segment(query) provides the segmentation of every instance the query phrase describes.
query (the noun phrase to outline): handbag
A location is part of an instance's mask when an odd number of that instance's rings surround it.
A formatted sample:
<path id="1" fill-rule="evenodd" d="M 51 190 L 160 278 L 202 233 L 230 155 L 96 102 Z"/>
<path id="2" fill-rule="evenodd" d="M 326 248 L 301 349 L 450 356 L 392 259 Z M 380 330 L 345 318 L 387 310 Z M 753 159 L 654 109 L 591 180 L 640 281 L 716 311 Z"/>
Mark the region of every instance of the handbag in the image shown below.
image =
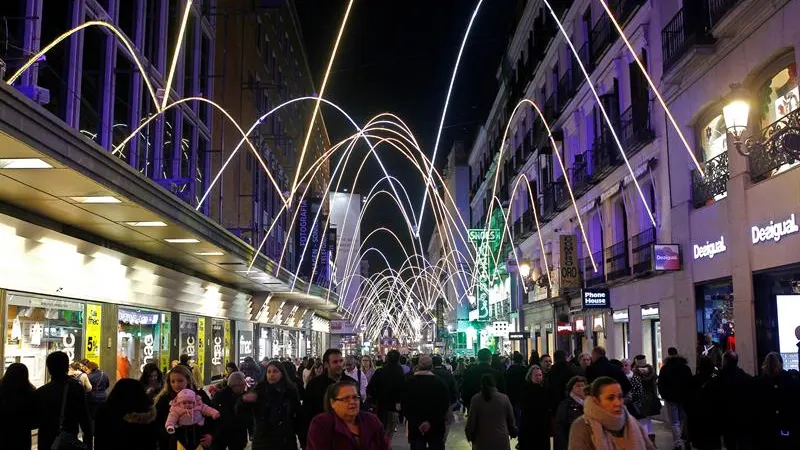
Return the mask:
<path id="1" fill-rule="evenodd" d="M 77 436 L 70 432 L 64 430 L 64 416 L 68 390 L 69 388 L 69 382 L 67 381 L 64 385 L 63 394 L 60 412 L 59 427 L 59 433 L 51 446 L 51 450 L 86 450 L 88 446 L 78 439 Z"/>

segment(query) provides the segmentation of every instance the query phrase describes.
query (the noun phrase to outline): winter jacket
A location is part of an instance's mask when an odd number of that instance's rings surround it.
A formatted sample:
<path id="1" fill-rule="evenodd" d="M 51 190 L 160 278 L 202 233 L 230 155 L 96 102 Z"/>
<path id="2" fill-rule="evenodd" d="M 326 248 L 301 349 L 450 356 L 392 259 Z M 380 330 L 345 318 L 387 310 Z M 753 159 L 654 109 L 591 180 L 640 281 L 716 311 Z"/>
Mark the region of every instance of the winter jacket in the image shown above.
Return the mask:
<path id="1" fill-rule="evenodd" d="M 305 390 L 303 400 L 303 405 L 305 417 L 310 421 L 317 415 L 324 411 L 324 398 L 328 387 L 337 382 L 329 377 L 326 372 L 310 380 Z M 350 381 L 357 385 L 357 381 L 348 376 L 343 373 L 339 381 Z"/>
<path id="2" fill-rule="evenodd" d="M 522 400 L 522 396 L 526 382 L 525 377 L 529 368 L 522 364 L 512 364 L 506 371 L 505 375 L 507 392 L 509 399 L 514 407 L 518 407 Z"/>
<path id="3" fill-rule="evenodd" d="M 464 404 L 470 404 L 472 398 L 480 391 L 481 379 L 485 374 L 489 374 L 493 376 L 496 383 L 496 387 L 500 393 L 506 394 L 505 374 L 492 368 L 489 363 L 479 363 L 470 367 L 465 374 L 463 382 L 461 396 Z"/>
<path id="4" fill-rule="evenodd" d="M 349 430 L 345 422 L 332 413 L 319 414 L 311 421 L 308 433 L 306 450 L 391 450 L 391 445 L 381 422 L 375 415 L 362 411 L 356 418 L 359 428 L 358 444 L 353 435 Z"/>
<path id="5" fill-rule="evenodd" d="M 605 376 L 616 380 L 620 385 L 624 394 L 627 395 L 631 390 L 631 384 L 629 380 L 622 370 L 611 365 L 607 357 L 600 357 L 587 368 L 586 373 L 587 382 L 591 383 L 598 378 Z"/>
<path id="6" fill-rule="evenodd" d="M 153 406 L 147 412 L 132 412 L 120 417 L 108 408 L 106 404 L 100 404 L 98 408 L 98 413 L 95 424 L 95 450 L 132 450 L 153 449 L 157 448 L 159 427 L 156 422 L 157 414 L 156 410 Z"/>
<path id="7" fill-rule="evenodd" d="M 175 434 L 171 434 L 167 433 L 165 426 L 170 410 L 170 402 L 174 397 L 169 394 L 163 396 L 158 399 L 155 406 L 157 414 L 156 423 L 159 433 L 159 450 L 175 450 L 179 440 L 186 449 L 195 450 L 199 444 L 200 439 L 207 434 L 214 436 L 216 432 L 217 421 L 210 418 L 205 418 L 203 425 L 195 425 L 191 427 L 181 427 L 177 429 Z M 210 405 L 212 402 L 204 390 L 201 389 L 196 391 L 205 405 Z"/>
<path id="8" fill-rule="evenodd" d="M 509 437 L 514 437 L 517 433 L 514 416 L 513 409 L 509 400 L 505 394 L 499 393 L 496 389 L 492 389 L 490 400 L 486 401 L 481 393 L 475 394 L 470 401 L 470 406 L 465 429 L 467 440 L 472 443 L 472 450 L 510 450 Z"/>
<path id="9" fill-rule="evenodd" d="M 594 445 L 593 434 L 590 424 L 581 417 L 575 420 L 570 429 L 568 450 L 606 450 L 601 448 L 599 449 Z M 644 439 L 644 448 L 647 450 L 656 450 L 655 444 L 654 444 L 648 439 Z M 628 432 L 628 430 L 623 429 L 623 434 Z"/>
<path id="10" fill-rule="evenodd" d="M 718 373 L 717 380 L 720 406 L 719 410 L 722 417 L 721 428 L 722 434 L 750 439 L 753 429 L 751 416 L 754 412 L 752 408 L 756 405 L 753 401 L 755 382 L 753 377 L 738 367 L 724 366 Z M 764 400 L 759 399 L 759 403 Z"/>
<path id="11" fill-rule="evenodd" d="M 782 371 L 779 375 L 775 376 L 760 375 L 755 381 L 755 395 L 757 400 L 754 405 L 754 414 L 751 416 L 757 418 L 758 425 L 755 440 L 761 448 L 778 449 L 795 449 L 800 448 L 800 414 L 798 408 L 798 389 L 797 382 L 786 371 Z"/>
<path id="12" fill-rule="evenodd" d="M 568 395 L 559 405 L 556 411 L 555 418 L 554 450 L 567 450 L 569 441 L 569 433 L 573 422 L 579 417 L 583 415 L 583 405 L 579 403 L 572 397 Z"/>
<path id="13" fill-rule="evenodd" d="M 404 395 L 402 403 L 402 411 L 408 423 L 408 436 L 410 440 L 420 437 L 419 425 L 425 422 L 429 422 L 431 426 L 429 433 L 433 435 L 444 435 L 445 429 L 445 417 L 450 405 L 449 392 L 445 383 L 430 371 L 419 371 L 406 382 Z"/>
<path id="14" fill-rule="evenodd" d="M 691 386 L 693 377 L 691 370 L 686 359 L 679 356 L 673 356 L 666 359 L 661 369 L 657 382 L 658 390 L 663 400 L 678 404 L 684 406 L 689 399 L 690 393 L 689 387 Z"/>
<path id="15" fill-rule="evenodd" d="M 657 390 L 657 378 L 653 366 L 648 364 L 641 370 L 636 368 L 635 372 L 639 377 L 641 381 L 643 389 L 642 408 L 642 412 L 645 416 L 650 417 L 659 415 L 661 411 L 661 405 Z"/>
<path id="16" fill-rule="evenodd" d="M 59 421 L 64 389 L 68 389 L 64 414 L 64 430 L 72 433 L 77 437 L 79 427 L 83 434 L 83 441 L 91 448 L 93 434 L 89 414 L 84 387 L 80 383 L 69 377 L 54 379 L 36 390 L 35 394 L 39 428 L 38 441 L 39 450 L 50 450 L 53 442 L 59 433 Z"/>
<path id="17" fill-rule="evenodd" d="M 32 445 L 31 430 L 36 428 L 37 416 L 35 389 L 30 385 L 27 390 L 17 389 L 7 393 L 4 397 L 0 398 L 0 422 L 2 430 L 0 434 L 0 449 L 19 449 L 30 450 Z"/>
<path id="18" fill-rule="evenodd" d="M 551 422 L 551 413 L 549 407 L 550 400 L 547 389 L 542 385 L 529 382 L 525 386 L 521 406 L 520 433 L 519 440 L 519 450 L 536 450 L 545 449 L 549 450 L 550 446 Z"/>
<path id="19" fill-rule="evenodd" d="M 240 399 L 242 395 L 236 395 L 231 388 L 228 386 L 216 392 L 212 400 L 212 406 L 220 412 L 220 421 L 217 428 L 214 442 L 220 446 L 225 445 L 244 447 L 248 440 L 248 428 L 253 419 L 251 415 L 246 413 L 240 415 L 236 408 L 237 403 Z"/>
<path id="20" fill-rule="evenodd" d="M 405 377 L 403 373 L 402 368 L 399 364 L 388 364 L 375 371 L 368 386 L 368 395 L 376 401 L 378 416 L 385 421 L 385 415 L 389 412 L 396 410 L 396 405 L 401 402 L 404 391 Z"/>
<path id="21" fill-rule="evenodd" d="M 720 414 L 718 402 L 720 395 L 718 391 L 717 374 L 696 373 L 690 385 L 690 394 L 685 408 L 688 420 L 688 431 L 690 440 L 695 447 L 703 449 L 719 448 L 721 435 L 720 426 Z"/>
<path id="22" fill-rule="evenodd" d="M 565 361 L 561 361 L 554 364 L 548 373 L 545 378 L 545 387 L 548 393 L 549 402 L 548 406 L 553 413 L 561 402 L 567 397 L 566 386 L 569 380 L 575 375 L 574 366 Z"/>
<path id="23" fill-rule="evenodd" d="M 449 404 L 452 405 L 458 402 L 458 393 L 453 374 L 444 366 L 434 366 L 432 371 L 438 378 L 444 382 L 447 387 L 448 391 Z"/>
<path id="24" fill-rule="evenodd" d="M 257 395 L 256 403 L 246 403 L 240 398 L 237 403 L 237 411 L 240 416 L 251 416 L 255 418 L 252 448 L 254 450 L 297 450 L 297 437 L 304 434 L 303 410 L 300 404 L 299 396 L 295 388 L 282 383 L 276 384 L 270 384 L 261 382 L 254 390 Z"/>

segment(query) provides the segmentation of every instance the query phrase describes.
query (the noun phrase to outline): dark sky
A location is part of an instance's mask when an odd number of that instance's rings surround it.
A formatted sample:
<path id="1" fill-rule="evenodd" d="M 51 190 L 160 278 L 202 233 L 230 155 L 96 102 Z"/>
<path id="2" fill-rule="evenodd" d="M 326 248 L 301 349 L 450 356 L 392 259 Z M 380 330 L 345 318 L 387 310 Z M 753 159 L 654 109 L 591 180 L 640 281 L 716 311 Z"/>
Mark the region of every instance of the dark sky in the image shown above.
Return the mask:
<path id="1" fill-rule="evenodd" d="M 428 156 L 432 153 L 441 114 L 458 49 L 477 0 L 356 0 L 324 96 L 340 105 L 361 125 L 379 112 L 394 112 L 407 123 Z M 437 155 L 437 167 L 441 168 L 454 140 L 464 140 L 468 149 L 479 126 L 485 121 L 497 90 L 495 75 L 508 39 L 517 1 L 511 0 L 485 0 L 474 25 L 460 66 Z M 347 3 L 343 0 L 296 0 L 312 74 L 318 89 Z M 416 214 L 421 204 L 423 183 L 417 171 L 399 154 L 385 146 L 379 154 L 391 175 L 399 177 L 408 191 Z M 362 224 L 362 239 L 376 227 L 385 226 L 406 237 L 405 224 L 396 205 L 385 197 L 379 202 L 373 202 Z M 334 110 L 323 110 L 331 141 L 335 143 L 353 133 L 352 126 L 340 119 Z M 404 257 L 397 245 L 384 237 L 370 243 L 386 253 L 393 267 L 398 269 Z M 363 194 L 382 176 L 378 164 L 369 162 L 356 190 Z M 423 226 L 423 243 L 425 252 L 432 227 L 431 212 L 427 209 Z M 385 264 L 370 256 L 371 270 L 381 270 Z"/>

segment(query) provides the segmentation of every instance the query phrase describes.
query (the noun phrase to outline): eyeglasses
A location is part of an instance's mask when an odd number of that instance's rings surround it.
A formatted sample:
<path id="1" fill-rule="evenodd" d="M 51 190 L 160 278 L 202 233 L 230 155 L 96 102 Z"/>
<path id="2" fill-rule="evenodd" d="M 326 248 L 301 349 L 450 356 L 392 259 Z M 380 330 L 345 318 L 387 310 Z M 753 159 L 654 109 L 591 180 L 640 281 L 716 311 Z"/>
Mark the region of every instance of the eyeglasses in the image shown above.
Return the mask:
<path id="1" fill-rule="evenodd" d="M 335 401 L 344 402 L 344 403 L 360 401 L 361 397 L 357 395 L 352 395 L 354 396 L 349 396 L 337 398 L 334 398 Z"/>

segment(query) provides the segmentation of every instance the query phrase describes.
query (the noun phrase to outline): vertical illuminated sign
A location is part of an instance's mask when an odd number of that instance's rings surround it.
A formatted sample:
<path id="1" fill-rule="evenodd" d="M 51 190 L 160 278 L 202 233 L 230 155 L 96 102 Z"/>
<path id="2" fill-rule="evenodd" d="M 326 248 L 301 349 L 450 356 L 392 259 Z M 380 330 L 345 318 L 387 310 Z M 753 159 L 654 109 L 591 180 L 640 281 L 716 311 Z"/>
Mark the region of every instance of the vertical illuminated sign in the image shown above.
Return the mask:
<path id="1" fill-rule="evenodd" d="M 228 320 L 224 320 L 224 357 L 226 360 L 226 362 L 232 360 L 231 349 L 231 322 Z"/>
<path id="2" fill-rule="evenodd" d="M 161 330 L 160 337 L 161 341 L 160 345 L 161 349 L 160 354 L 160 365 L 163 371 L 169 370 L 170 366 L 170 350 L 171 328 L 171 313 L 161 313 Z"/>
<path id="3" fill-rule="evenodd" d="M 100 361 L 101 333 L 101 318 L 102 306 L 95 304 L 87 304 L 86 327 L 86 350 L 85 354 L 86 359 L 94 362 L 99 365 Z"/>
<path id="4" fill-rule="evenodd" d="M 559 235 L 560 253 L 560 287 L 567 289 L 578 289 L 581 287 L 580 282 L 580 272 L 578 269 L 577 246 L 577 236 L 570 234 L 568 235 Z"/>
<path id="5" fill-rule="evenodd" d="M 476 250 L 476 256 L 475 260 L 476 268 L 476 274 L 475 295 L 477 303 L 478 316 L 477 321 L 485 321 L 489 319 L 489 290 L 493 284 L 497 282 L 498 274 L 494 262 L 500 247 L 501 229 L 489 228 L 491 229 L 472 229 L 468 230 L 469 239 L 473 244 Z"/>
<path id="6" fill-rule="evenodd" d="M 205 325 L 206 319 L 201 317 L 202 318 L 198 318 L 198 328 L 196 343 L 197 347 L 197 351 L 195 359 L 199 372 L 201 376 L 201 381 L 205 379 L 204 376 L 205 347 Z"/>

